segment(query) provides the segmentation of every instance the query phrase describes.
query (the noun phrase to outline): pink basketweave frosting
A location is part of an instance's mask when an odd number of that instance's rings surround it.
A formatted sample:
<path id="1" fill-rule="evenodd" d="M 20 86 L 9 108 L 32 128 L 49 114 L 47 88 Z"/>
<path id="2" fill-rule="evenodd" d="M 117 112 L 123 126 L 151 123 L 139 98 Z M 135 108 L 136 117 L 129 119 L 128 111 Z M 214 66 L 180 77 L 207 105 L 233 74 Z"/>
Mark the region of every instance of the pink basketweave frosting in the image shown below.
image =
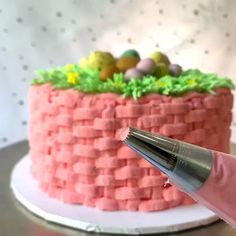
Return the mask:
<path id="1" fill-rule="evenodd" d="M 72 90 L 53 90 L 49 84 L 39 86 L 31 86 L 29 93 L 30 110 L 29 133 L 30 155 L 32 162 L 31 170 L 41 189 L 51 197 L 56 198 L 68 203 L 76 203 L 98 208 L 102 210 L 157 211 L 184 204 L 192 204 L 194 201 L 175 187 L 165 183 L 167 179 L 163 174 L 141 158 L 117 139 L 121 128 L 131 126 L 155 133 L 157 132 L 166 136 L 219 151 L 229 152 L 230 126 L 232 115 L 231 111 L 233 102 L 233 97 L 229 89 L 217 89 L 215 95 L 192 92 L 180 97 L 171 97 L 154 94 L 143 97 L 136 101 L 130 98 L 125 99 L 116 94 L 99 94 L 91 95 Z"/>

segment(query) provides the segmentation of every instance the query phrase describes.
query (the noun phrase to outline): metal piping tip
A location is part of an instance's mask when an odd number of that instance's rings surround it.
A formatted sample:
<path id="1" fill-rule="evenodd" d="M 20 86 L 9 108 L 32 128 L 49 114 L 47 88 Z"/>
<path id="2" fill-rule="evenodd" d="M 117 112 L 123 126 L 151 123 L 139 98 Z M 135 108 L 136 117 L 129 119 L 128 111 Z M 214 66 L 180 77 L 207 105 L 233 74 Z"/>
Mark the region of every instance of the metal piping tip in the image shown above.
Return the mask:
<path id="1" fill-rule="evenodd" d="M 126 138 L 128 141 L 129 136 L 131 135 L 136 138 L 143 141 L 143 142 L 151 144 L 158 147 L 159 148 L 166 152 L 174 154 L 178 153 L 179 143 L 179 141 L 163 136 L 159 134 L 155 134 L 155 135 L 148 132 L 143 131 L 138 129 L 132 128 L 124 128 L 122 131 L 121 129 L 122 141 L 126 142 L 125 141 Z"/>
<path id="2" fill-rule="evenodd" d="M 212 152 L 209 150 L 183 142 L 166 137 L 158 134 L 152 134 L 138 129 L 132 128 L 123 128 L 120 133 L 120 139 L 132 149 L 153 165 L 159 169 L 167 175 L 177 186 L 181 186 L 185 191 L 190 192 L 195 190 L 199 188 L 205 181 L 208 177 L 211 170 L 212 164 Z"/>
<path id="3" fill-rule="evenodd" d="M 168 174 L 168 172 L 174 169 L 175 165 L 177 159 L 174 153 L 169 152 L 167 147 L 170 147 L 172 151 L 174 146 L 173 146 L 169 140 L 165 140 L 165 138 L 161 136 L 156 136 L 156 137 L 149 133 L 133 128 L 125 128 L 121 130 L 120 135 L 121 140 L 126 144 L 132 149 L 143 157 L 152 164 L 160 169 L 165 173 Z M 160 147 L 164 147 L 163 149 Z"/>

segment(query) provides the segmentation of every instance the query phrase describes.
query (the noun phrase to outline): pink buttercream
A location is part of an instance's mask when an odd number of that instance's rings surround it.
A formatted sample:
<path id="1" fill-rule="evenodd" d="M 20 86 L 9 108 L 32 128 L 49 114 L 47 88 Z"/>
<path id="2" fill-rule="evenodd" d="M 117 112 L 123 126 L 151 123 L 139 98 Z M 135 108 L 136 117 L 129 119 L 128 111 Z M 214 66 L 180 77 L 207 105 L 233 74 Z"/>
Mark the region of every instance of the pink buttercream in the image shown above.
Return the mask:
<path id="1" fill-rule="evenodd" d="M 236 227 L 236 197 L 235 199 L 236 193 L 236 157 L 232 155 L 227 154 L 218 152 L 215 152 L 213 158 L 213 166 L 210 175 L 207 180 L 200 189 L 195 192 L 194 197 L 197 201 L 205 205 L 221 217 L 227 222 L 235 227 Z"/>
<path id="2" fill-rule="evenodd" d="M 50 196 L 68 203 L 76 203 L 105 210 L 154 211 L 161 210 L 183 204 L 192 204 L 193 200 L 176 188 L 165 185 L 167 177 L 143 159 L 128 147 L 123 145 L 119 138 L 121 129 L 125 127 L 132 127 L 142 129 L 151 132 L 164 134 L 172 138 L 187 141 L 191 143 L 224 152 L 228 152 L 229 144 L 232 101 L 232 95 L 228 89 L 217 90 L 215 95 L 192 93 L 179 97 L 171 97 L 154 94 L 147 95 L 137 100 L 123 97 L 117 94 L 99 94 L 91 95 L 72 90 L 53 90 L 49 84 L 40 86 L 31 86 L 29 93 L 30 111 L 29 132 L 30 154 L 32 163 L 31 170 L 33 176 L 39 183 L 40 188 Z"/>
<path id="3" fill-rule="evenodd" d="M 128 136 L 130 131 L 129 128 L 122 128 L 119 133 L 119 137 L 118 138 L 122 141 L 124 141 Z"/>

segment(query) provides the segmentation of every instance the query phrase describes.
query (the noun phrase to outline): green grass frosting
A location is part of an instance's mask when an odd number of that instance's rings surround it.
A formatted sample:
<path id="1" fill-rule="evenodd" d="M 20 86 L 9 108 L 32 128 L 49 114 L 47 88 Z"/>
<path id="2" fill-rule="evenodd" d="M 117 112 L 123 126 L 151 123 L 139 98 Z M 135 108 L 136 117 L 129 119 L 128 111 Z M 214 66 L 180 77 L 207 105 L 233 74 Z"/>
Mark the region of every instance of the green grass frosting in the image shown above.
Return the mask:
<path id="1" fill-rule="evenodd" d="M 136 79 L 134 78 L 126 81 L 123 73 L 114 74 L 112 78 L 102 81 L 99 75 L 100 71 L 96 69 L 86 68 L 81 68 L 78 64 L 64 66 L 54 69 L 36 71 L 37 77 L 32 82 L 33 85 L 39 85 L 49 83 L 53 86 L 54 89 L 67 89 L 71 88 L 86 93 L 94 94 L 99 93 L 115 93 L 123 95 L 125 97 L 132 97 L 135 99 L 147 94 L 154 93 L 172 96 L 180 96 L 188 92 L 193 91 L 203 93 L 214 93 L 215 88 L 227 88 L 232 89 L 235 87 L 229 78 L 222 77 L 209 73 L 203 73 L 196 69 L 192 69 L 184 71 L 177 78 L 170 75 L 167 75 L 160 78 L 151 75 L 147 75 L 140 79 Z"/>

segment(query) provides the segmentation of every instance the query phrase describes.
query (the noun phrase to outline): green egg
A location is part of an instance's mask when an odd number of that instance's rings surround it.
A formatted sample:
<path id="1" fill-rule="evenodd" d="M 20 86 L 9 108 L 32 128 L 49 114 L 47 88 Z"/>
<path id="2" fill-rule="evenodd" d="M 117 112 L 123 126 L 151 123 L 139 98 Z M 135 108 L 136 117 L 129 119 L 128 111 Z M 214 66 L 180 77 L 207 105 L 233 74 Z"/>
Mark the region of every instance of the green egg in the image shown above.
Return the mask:
<path id="1" fill-rule="evenodd" d="M 156 73 L 155 73 L 158 78 L 162 77 L 169 74 L 168 66 L 164 63 L 158 63 L 156 69 Z"/>
<path id="2" fill-rule="evenodd" d="M 128 49 L 130 50 L 126 50 L 126 51 L 122 53 L 121 58 L 124 57 L 134 57 L 140 59 L 140 55 L 139 54 L 136 50 L 132 49 Z"/>

